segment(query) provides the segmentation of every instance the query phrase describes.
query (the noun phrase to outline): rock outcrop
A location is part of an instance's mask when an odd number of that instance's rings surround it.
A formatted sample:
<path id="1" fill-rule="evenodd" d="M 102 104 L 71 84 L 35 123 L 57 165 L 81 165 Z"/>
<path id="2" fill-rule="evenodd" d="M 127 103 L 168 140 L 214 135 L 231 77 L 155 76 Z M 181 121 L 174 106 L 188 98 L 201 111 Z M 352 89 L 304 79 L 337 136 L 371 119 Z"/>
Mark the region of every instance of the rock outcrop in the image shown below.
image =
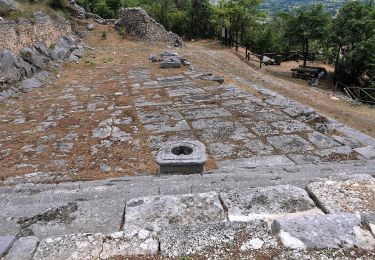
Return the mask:
<path id="1" fill-rule="evenodd" d="M 177 35 L 171 32 L 168 32 L 162 25 L 158 23 L 147 14 L 143 9 L 139 8 L 123 8 L 119 10 L 119 19 L 115 22 L 116 28 L 125 28 L 127 33 L 134 37 L 144 41 L 151 42 L 161 41 L 180 47 L 184 44 L 181 38 Z"/>
<path id="2" fill-rule="evenodd" d="M 41 12 L 34 12 L 34 19 L 29 19 L 21 18 L 17 21 L 10 21 L 8 20 L 0 21 L 0 50 L 7 49 L 15 53 L 19 53 L 25 46 L 31 46 L 37 42 L 41 42 L 48 46 L 53 45 L 59 37 L 66 35 L 71 32 L 70 22 L 66 20 L 62 14 L 58 14 L 53 19 L 48 15 Z"/>
<path id="3" fill-rule="evenodd" d="M 10 12 L 19 9 L 19 7 L 18 3 L 13 0 L 0 0 L 0 15 L 2 15 Z"/>
<path id="4" fill-rule="evenodd" d="M 72 36 L 65 36 L 57 39 L 55 45 L 54 43 L 50 49 L 43 43 L 37 43 L 30 47 L 26 47 L 22 49 L 19 55 L 18 55 L 7 49 L 3 50 L 0 54 L 0 83 L 5 84 L 14 83 L 23 79 L 23 78 L 30 77 L 38 71 L 46 68 L 49 64 L 61 61 L 66 59 L 72 62 L 75 62 L 83 56 L 84 49 Z"/>

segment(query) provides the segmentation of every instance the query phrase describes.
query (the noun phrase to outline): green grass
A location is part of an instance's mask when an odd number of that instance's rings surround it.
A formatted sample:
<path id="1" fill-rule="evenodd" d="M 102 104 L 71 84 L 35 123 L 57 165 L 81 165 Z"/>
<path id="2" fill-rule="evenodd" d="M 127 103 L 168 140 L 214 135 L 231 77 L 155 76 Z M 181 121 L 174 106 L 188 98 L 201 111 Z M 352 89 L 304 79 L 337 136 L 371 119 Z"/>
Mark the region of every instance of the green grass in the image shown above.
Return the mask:
<path id="1" fill-rule="evenodd" d="M 42 11 L 44 13 L 48 15 L 53 19 L 57 18 L 57 15 L 60 10 L 65 16 L 68 20 L 70 14 L 64 9 L 58 10 L 53 9 L 51 6 L 45 3 L 32 3 L 27 0 L 21 0 L 17 2 L 20 4 L 20 10 L 14 11 L 7 14 L 2 17 L 8 20 L 17 20 L 21 18 L 26 18 L 33 19 L 34 17 L 34 13 L 38 11 Z"/>

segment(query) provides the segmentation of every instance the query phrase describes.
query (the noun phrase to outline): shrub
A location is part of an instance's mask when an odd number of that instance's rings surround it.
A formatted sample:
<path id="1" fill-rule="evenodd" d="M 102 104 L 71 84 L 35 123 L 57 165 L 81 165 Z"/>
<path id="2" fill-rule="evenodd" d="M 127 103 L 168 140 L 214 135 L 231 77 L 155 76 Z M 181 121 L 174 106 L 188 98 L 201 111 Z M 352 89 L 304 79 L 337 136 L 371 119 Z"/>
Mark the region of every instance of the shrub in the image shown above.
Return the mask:
<path id="1" fill-rule="evenodd" d="M 101 37 L 104 41 L 107 37 L 107 31 L 102 31 L 101 36 Z"/>
<path id="2" fill-rule="evenodd" d="M 49 0 L 48 2 L 49 6 L 53 8 L 54 9 L 58 9 L 62 10 L 66 8 L 67 4 L 66 0 Z"/>
<path id="3" fill-rule="evenodd" d="M 126 36 L 126 31 L 125 26 L 124 28 L 123 26 L 119 28 L 118 32 L 120 36 L 124 39 Z"/>

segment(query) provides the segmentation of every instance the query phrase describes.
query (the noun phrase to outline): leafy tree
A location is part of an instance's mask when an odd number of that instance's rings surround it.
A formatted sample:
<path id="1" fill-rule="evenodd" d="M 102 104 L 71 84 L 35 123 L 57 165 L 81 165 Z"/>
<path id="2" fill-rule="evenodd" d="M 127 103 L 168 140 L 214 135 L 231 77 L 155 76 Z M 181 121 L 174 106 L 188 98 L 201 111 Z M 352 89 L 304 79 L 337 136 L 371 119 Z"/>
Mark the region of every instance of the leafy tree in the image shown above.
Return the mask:
<path id="1" fill-rule="evenodd" d="M 335 69 L 338 74 L 347 74 L 343 75 L 349 83 L 353 83 L 366 71 L 373 66 L 374 50 L 373 46 L 375 31 L 375 12 L 374 7 L 355 1 L 353 2 L 347 2 L 340 10 L 339 14 L 336 19 L 333 20 L 332 29 L 331 42 L 336 49 L 336 62 Z"/>
<path id="2" fill-rule="evenodd" d="M 108 7 L 106 1 L 104 0 L 100 0 L 96 2 L 94 7 L 93 9 L 94 13 L 98 14 L 99 15 L 104 18 L 108 18 L 110 19 L 115 17 L 115 12 Z"/>
<path id="3" fill-rule="evenodd" d="M 191 0 L 191 6 L 189 15 L 191 20 L 190 23 L 190 36 L 194 38 L 199 38 L 206 37 L 209 35 L 210 29 L 210 24 L 209 19 L 211 15 L 211 10 L 210 5 L 208 0 Z"/>
<path id="4" fill-rule="evenodd" d="M 329 14 L 326 13 L 322 5 L 313 5 L 297 9 L 287 20 L 285 34 L 286 38 L 290 44 L 302 44 L 303 48 L 304 58 L 304 66 L 306 66 L 309 50 L 309 44 L 311 40 L 319 40 L 327 36 L 328 30 L 328 26 L 330 22 Z"/>

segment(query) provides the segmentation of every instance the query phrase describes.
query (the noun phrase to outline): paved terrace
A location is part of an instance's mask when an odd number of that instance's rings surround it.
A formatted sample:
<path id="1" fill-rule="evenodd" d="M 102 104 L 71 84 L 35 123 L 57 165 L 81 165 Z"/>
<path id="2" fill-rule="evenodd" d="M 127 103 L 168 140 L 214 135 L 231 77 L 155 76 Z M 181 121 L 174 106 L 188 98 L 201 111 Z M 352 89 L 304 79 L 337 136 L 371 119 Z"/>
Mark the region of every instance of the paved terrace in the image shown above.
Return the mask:
<path id="1" fill-rule="evenodd" d="M 137 255 L 153 258 L 171 258 L 187 255 L 205 258 L 212 256 L 227 258 L 284 259 L 290 257 L 299 259 L 358 257 L 374 259 L 375 165 L 374 139 L 319 114 L 309 108 L 236 76 L 227 79 L 225 84 L 199 80 L 199 73 L 185 69 L 164 71 L 154 64 L 146 64 L 142 61 L 128 67 L 121 63 L 69 68 L 75 72 L 30 92 L 18 94 L 7 92 L 3 96 L 17 96 L 4 99 L 0 107 L 0 156 L 1 176 L 0 201 L 0 253 L 7 259 L 102 259 L 114 257 L 120 259 Z M 182 176 L 155 176 L 157 171 L 154 157 L 163 142 L 182 139 L 197 139 L 206 145 L 209 156 L 206 174 Z"/>

